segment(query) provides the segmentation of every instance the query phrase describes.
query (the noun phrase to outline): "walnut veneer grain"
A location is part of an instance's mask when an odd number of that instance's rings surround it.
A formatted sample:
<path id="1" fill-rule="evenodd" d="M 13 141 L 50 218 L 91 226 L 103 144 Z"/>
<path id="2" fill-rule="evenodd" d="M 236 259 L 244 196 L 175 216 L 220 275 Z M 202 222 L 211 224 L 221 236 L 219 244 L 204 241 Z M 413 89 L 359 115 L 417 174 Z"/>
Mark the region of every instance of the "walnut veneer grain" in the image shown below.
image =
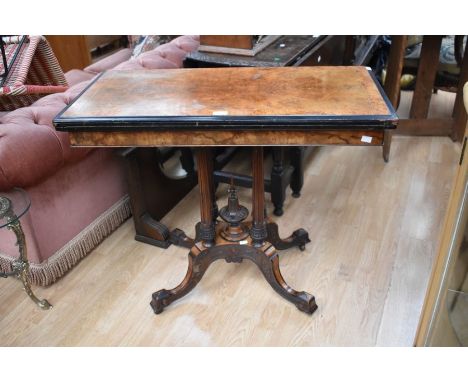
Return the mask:
<path id="1" fill-rule="evenodd" d="M 310 131 L 198 131 L 163 132 L 151 131 L 119 132 L 70 132 L 70 140 L 72 145 L 81 146 L 90 146 L 131 147 L 136 146 L 143 147 L 166 146 L 182 147 L 199 146 L 267 146 L 341 145 L 359 145 L 368 146 L 383 145 L 384 131 L 322 131 L 312 130 Z"/>
<path id="2" fill-rule="evenodd" d="M 85 93 L 62 114 L 60 118 L 138 117 L 163 116 L 180 117 L 224 115 L 233 116 L 363 116 L 391 115 L 391 113 L 369 73 L 366 67 L 303 67 L 291 68 L 284 68 L 210 68 L 131 71 L 112 71 L 104 73 Z"/>

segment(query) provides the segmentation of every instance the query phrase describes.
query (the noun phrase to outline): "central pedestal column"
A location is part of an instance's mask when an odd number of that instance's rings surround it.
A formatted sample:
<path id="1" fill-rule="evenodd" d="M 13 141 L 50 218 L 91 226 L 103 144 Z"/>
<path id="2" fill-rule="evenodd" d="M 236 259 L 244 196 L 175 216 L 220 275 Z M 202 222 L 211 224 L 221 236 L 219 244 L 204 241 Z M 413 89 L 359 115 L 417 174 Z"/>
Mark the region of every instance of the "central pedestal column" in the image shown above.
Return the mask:
<path id="1" fill-rule="evenodd" d="M 288 248 L 294 246 L 304 247 L 309 240 L 307 232 L 303 230 L 296 230 L 292 236 L 284 240 L 279 238 L 276 224 L 268 222 L 268 230 L 265 214 L 264 180 L 263 169 L 263 149 L 259 147 L 254 147 L 252 154 L 253 184 L 252 195 L 253 220 L 251 224 L 242 222 L 248 215 L 248 210 L 239 204 L 236 192 L 232 184 L 229 190 L 228 206 L 221 209 L 220 214 L 224 221 L 215 223 L 213 216 L 214 207 L 213 188 L 213 174 L 211 154 L 208 148 L 199 149 L 197 153 L 198 174 L 200 193 L 200 209 L 201 221 L 198 228 L 198 238 L 189 253 L 189 261 L 187 273 L 183 281 L 176 288 L 169 290 L 163 289 L 153 293 L 151 305 L 156 315 L 161 313 L 165 307 L 187 294 L 197 285 L 212 262 L 223 258 L 226 262 L 240 262 L 244 259 L 248 259 L 256 264 L 272 288 L 283 297 L 295 304 L 298 309 L 307 313 L 312 314 L 317 308 L 314 297 L 306 292 L 299 292 L 290 287 L 285 281 L 281 274 L 279 264 L 279 256 L 273 244 L 268 241 L 269 236 L 281 246 Z"/>

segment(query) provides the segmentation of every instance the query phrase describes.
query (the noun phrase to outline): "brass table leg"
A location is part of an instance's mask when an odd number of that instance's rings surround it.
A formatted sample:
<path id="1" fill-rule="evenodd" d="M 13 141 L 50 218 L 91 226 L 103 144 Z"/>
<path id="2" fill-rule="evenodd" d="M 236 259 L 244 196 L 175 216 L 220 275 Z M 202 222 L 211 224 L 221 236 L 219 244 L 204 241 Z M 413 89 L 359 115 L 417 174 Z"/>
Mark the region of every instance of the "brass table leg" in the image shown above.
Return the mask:
<path id="1" fill-rule="evenodd" d="M 45 299 L 41 300 L 35 296 L 31 288 L 28 278 L 29 266 L 29 262 L 27 258 L 27 251 L 26 247 L 25 236 L 18 218 L 13 213 L 10 209 L 5 208 L 3 214 L 10 223 L 6 227 L 15 233 L 17 240 L 16 244 L 19 248 L 19 258 L 12 263 L 12 272 L 4 273 L 0 273 L 0 276 L 5 277 L 14 276 L 18 278 L 23 284 L 24 289 L 30 298 L 42 309 L 46 310 L 51 308 L 53 306 Z M 6 201 L 4 205 L 6 206 L 9 200 Z M 3 201 L 7 198 L 2 198 L 2 203 Z"/>

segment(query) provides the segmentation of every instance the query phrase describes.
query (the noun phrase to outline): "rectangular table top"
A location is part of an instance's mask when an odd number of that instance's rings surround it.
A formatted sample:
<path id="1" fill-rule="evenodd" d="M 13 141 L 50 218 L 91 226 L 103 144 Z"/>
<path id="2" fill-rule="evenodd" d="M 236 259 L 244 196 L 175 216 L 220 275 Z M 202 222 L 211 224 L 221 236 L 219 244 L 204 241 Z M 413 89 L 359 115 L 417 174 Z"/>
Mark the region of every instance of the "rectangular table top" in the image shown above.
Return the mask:
<path id="1" fill-rule="evenodd" d="M 77 132 L 114 132 L 159 131 L 163 132 L 220 130 L 227 131 L 294 131 L 351 129 L 360 130 L 379 130 L 396 127 L 398 119 L 388 99 L 368 67 L 323 67 L 244 68 L 218 68 L 170 69 L 105 72 L 95 80 L 66 108 L 53 120 L 57 130 Z"/>

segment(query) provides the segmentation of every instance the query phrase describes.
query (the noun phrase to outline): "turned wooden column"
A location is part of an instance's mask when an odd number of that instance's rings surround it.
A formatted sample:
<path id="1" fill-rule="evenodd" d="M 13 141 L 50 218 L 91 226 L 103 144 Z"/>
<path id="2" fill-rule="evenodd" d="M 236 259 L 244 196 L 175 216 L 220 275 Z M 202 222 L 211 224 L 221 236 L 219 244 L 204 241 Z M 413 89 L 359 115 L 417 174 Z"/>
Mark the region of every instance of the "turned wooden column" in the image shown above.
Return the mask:
<path id="1" fill-rule="evenodd" d="M 213 181 L 213 168 L 212 153 L 210 148 L 200 148 L 196 150 L 197 156 L 198 176 L 198 180 L 200 196 L 200 208 L 201 220 L 199 232 L 200 238 L 206 247 L 210 247 L 214 245 L 215 233 L 215 226 L 213 218 L 213 192 L 214 188 Z"/>
<path id="2" fill-rule="evenodd" d="M 252 190 L 252 203 L 253 221 L 251 230 L 251 234 L 253 245 L 258 247 L 263 245 L 264 242 L 267 237 L 267 233 L 265 217 L 264 183 L 263 149 L 263 147 L 254 147 L 252 150 L 252 175 L 253 179 Z"/>
<path id="3" fill-rule="evenodd" d="M 271 199 L 274 205 L 274 214 L 277 216 L 282 216 L 284 212 L 283 209 L 284 202 L 286 195 L 286 187 L 284 174 L 285 170 L 284 161 L 284 148 L 280 146 L 278 147 L 272 147 L 272 152 L 273 164 L 271 174 Z"/>

